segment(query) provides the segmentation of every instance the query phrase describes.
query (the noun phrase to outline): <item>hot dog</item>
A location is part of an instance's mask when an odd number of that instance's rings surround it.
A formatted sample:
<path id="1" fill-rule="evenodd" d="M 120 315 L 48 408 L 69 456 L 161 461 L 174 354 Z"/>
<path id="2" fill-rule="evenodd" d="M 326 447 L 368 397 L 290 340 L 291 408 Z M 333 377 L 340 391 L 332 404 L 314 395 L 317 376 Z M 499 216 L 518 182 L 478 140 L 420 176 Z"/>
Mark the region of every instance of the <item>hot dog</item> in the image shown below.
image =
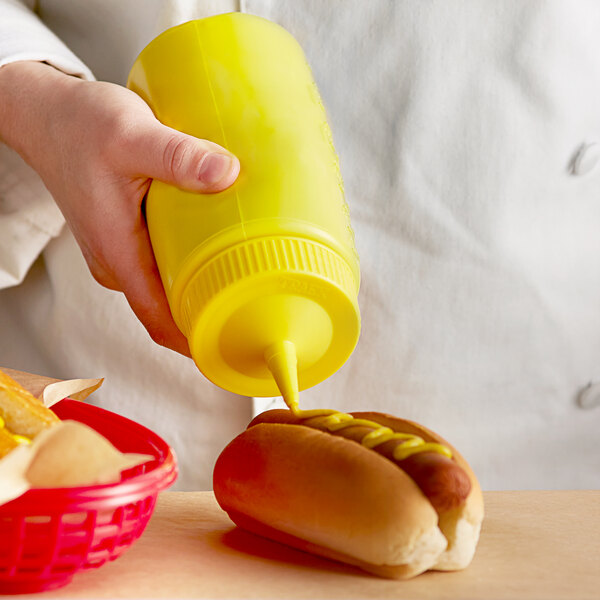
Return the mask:
<path id="1" fill-rule="evenodd" d="M 50 426 L 59 422 L 58 417 L 31 394 L 0 369 L 0 459 L 5 455 L 20 444 L 28 443 L 43 430 Z"/>
<path id="2" fill-rule="evenodd" d="M 367 571 L 384 577 L 408 578 L 427 570 L 457 570 L 466 567 L 473 557 L 483 517 L 483 500 L 477 479 L 467 463 L 453 447 L 433 432 L 415 423 L 379 413 L 366 412 L 347 415 L 333 411 L 306 411 L 274 410 L 261 414 L 223 450 L 215 465 L 213 484 L 216 499 L 237 525 L 252 532 L 313 553 L 358 566 Z"/>

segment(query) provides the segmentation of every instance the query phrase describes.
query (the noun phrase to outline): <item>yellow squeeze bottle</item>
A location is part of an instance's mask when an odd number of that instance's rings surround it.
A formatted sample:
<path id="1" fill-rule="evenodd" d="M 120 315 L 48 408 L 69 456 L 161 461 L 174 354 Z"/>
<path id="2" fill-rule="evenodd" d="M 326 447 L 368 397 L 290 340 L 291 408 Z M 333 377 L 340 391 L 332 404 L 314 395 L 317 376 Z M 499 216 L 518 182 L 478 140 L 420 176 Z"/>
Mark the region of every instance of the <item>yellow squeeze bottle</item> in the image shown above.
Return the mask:
<path id="1" fill-rule="evenodd" d="M 358 305 L 359 265 L 337 160 L 323 106 L 300 46 L 284 28 L 261 18 L 237 12 L 184 23 L 161 34 L 142 51 L 132 68 L 127 85 L 147 102 L 160 122 L 188 134 L 220 144 L 240 158 L 241 172 L 233 187 L 216 194 L 189 193 L 154 180 L 147 196 L 146 215 L 152 245 L 174 320 L 188 339 L 191 353 L 200 371 L 219 387 L 247 396 L 275 396 L 279 389 L 289 403 L 297 405 L 298 390 L 309 388 L 333 374 L 350 356 L 359 338 L 360 320 Z"/>

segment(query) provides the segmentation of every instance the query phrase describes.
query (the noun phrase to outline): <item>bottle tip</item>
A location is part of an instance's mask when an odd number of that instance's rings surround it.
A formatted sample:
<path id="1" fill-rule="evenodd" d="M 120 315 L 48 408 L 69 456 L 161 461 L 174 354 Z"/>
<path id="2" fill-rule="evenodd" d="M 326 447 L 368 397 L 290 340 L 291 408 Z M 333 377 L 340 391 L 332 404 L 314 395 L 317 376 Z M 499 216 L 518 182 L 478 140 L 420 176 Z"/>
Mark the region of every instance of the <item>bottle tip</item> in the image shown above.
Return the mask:
<path id="1" fill-rule="evenodd" d="M 299 404 L 298 376 L 297 371 L 297 360 L 295 344 L 289 340 L 284 340 L 271 345 L 265 350 L 264 355 L 268 367 L 272 374 L 286 404 L 292 411 L 296 410 Z"/>

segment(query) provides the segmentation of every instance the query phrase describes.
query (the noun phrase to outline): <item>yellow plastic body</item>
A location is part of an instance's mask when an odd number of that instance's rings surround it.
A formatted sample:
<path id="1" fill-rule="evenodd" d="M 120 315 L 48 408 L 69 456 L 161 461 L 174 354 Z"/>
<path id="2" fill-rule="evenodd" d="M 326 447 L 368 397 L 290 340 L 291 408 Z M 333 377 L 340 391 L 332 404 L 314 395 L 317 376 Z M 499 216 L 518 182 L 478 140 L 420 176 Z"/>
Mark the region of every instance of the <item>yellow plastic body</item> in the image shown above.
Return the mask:
<path id="1" fill-rule="evenodd" d="M 359 266 L 337 159 L 322 103 L 300 46 L 288 32 L 263 18 L 234 13 L 189 22 L 164 32 L 144 49 L 132 67 L 127 85 L 148 103 L 159 120 L 172 128 L 222 145 L 240 158 L 241 172 L 233 187 L 220 193 L 205 195 L 185 192 L 155 180 L 147 196 L 146 213 L 151 241 L 173 316 L 189 342 L 191 353 L 199 369 L 214 383 L 236 393 L 254 396 L 278 395 L 273 369 L 277 369 L 279 384 L 305 389 L 327 378 L 347 360 L 357 343 L 360 327 L 358 304 Z"/>

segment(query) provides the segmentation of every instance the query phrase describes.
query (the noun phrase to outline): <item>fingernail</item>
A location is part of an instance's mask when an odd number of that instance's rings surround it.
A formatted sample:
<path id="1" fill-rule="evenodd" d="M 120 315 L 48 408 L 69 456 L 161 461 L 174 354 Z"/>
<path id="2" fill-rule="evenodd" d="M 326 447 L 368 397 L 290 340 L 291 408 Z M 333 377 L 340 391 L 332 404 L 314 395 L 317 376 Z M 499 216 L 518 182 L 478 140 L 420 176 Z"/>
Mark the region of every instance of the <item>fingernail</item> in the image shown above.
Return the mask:
<path id="1" fill-rule="evenodd" d="M 198 174 L 198 179 L 207 184 L 215 184 L 222 180 L 230 170 L 233 162 L 232 158 L 228 155 L 220 153 L 209 153 L 203 158 Z"/>

